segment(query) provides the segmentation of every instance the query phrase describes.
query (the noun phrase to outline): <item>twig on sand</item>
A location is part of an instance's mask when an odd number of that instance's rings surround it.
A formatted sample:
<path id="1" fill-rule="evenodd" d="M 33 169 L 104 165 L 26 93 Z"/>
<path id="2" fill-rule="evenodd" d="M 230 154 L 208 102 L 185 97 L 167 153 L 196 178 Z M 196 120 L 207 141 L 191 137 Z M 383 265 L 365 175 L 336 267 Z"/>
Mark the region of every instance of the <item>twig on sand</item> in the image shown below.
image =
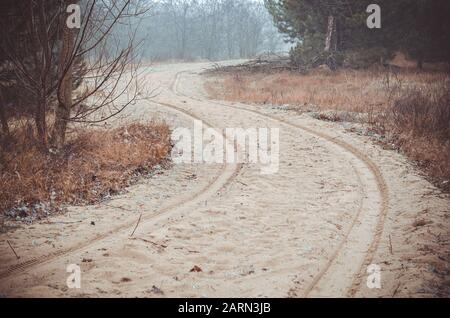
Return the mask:
<path id="1" fill-rule="evenodd" d="M 130 236 L 130 237 L 134 237 L 133 236 L 141 220 L 142 215 L 142 211 L 141 213 L 138 220 L 136 225 L 133 231 Z"/>
<path id="2" fill-rule="evenodd" d="M 7 241 L 6 241 L 11 249 L 15 255 L 17 259 L 20 259 L 20 255 L 19 257 L 16 252 L 10 243 L 8 239 Z"/>
<path id="3" fill-rule="evenodd" d="M 401 284 L 399 281 L 398 283 L 392 294 L 392 297 L 394 297 L 397 293 L 401 285 Z"/>
<path id="4" fill-rule="evenodd" d="M 130 212 L 134 212 L 134 210 L 122 207 L 123 206 L 117 206 L 111 205 L 104 203 L 102 204 L 105 205 L 105 206 L 118 209 Z"/>
<path id="5" fill-rule="evenodd" d="M 50 221 L 44 222 L 47 224 L 74 224 L 84 222 L 81 220 L 77 221 Z"/>
<path id="6" fill-rule="evenodd" d="M 136 240 L 138 239 L 143 241 L 144 242 L 149 243 L 157 247 L 166 248 L 167 248 L 167 245 L 162 244 L 158 243 L 156 243 L 152 241 L 142 238 L 136 237 L 138 238 L 132 238 L 130 239 Z"/>
<path id="7" fill-rule="evenodd" d="M 390 254 L 393 255 L 393 249 L 392 245 L 391 236 L 389 233 L 389 246 Z"/>

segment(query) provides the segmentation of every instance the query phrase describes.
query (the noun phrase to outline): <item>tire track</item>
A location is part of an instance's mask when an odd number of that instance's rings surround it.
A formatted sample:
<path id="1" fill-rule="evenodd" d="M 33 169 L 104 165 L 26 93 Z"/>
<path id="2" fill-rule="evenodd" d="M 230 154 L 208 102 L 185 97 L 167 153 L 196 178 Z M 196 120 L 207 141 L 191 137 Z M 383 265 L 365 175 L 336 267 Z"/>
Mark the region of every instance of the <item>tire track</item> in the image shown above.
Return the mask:
<path id="1" fill-rule="evenodd" d="M 112 229 L 109 231 L 97 235 L 93 238 L 65 249 L 61 249 L 54 252 L 42 255 L 11 266 L 0 274 L 0 280 L 23 272 L 42 264 L 48 263 L 56 259 L 78 251 L 98 242 L 119 232 L 131 229 L 136 225 L 136 219 L 125 223 Z M 157 217 L 195 201 L 198 198 L 217 182 L 225 175 L 229 173 L 226 168 L 230 165 L 222 164 L 221 172 L 214 177 L 205 187 L 196 193 L 190 198 L 176 202 L 148 216 L 143 215 L 142 222 L 147 222 Z M 196 120 L 200 120 L 208 127 L 212 128 L 212 125 L 193 114 L 172 104 L 152 101 L 151 103 L 157 104 L 174 110 Z M 221 185 L 219 183 L 220 189 L 224 188 L 236 178 L 243 166 L 242 164 L 235 164 L 232 172 Z M 226 139 L 225 135 L 222 136 Z"/>
<path id="2" fill-rule="evenodd" d="M 176 73 L 175 80 L 170 87 L 171 91 L 178 96 L 191 99 L 200 102 L 205 102 L 243 111 L 261 116 L 290 127 L 296 128 L 315 136 L 326 140 L 340 147 L 351 154 L 364 163 L 374 177 L 381 200 L 378 213 L 378 218 L 373 237 L 359 269 L 346 293 L 347 296 L 354 296 L 357 290 L 360 285 L 367 266 L 371 264 L 380 242 L 389 205 L 389 194 L 387 185 L 379 168 L 369 157 L 357 148 L 346 142 L 330 136 L 324 133 L 302 125 L 294 123 L 288 121 L 256 110 L 203 99 L 186 95 L 178 91 L 178 83 L 180 78 L 183 73 L 187 73 L 187 70 Z M 334 262 L 348 241 L 348 239 L 354 228 L 362 212 L 362 203 L 360 208 L 352 222 L 349 229 L 335 251 L 331 255 L 325 265 L 313 279 L 302 295 L 307 298 L 311 292 L 320 282 L 326 273 L 328 273 Z M 359 173 L 357 173 L 360 183 L 361 181 Z"/>

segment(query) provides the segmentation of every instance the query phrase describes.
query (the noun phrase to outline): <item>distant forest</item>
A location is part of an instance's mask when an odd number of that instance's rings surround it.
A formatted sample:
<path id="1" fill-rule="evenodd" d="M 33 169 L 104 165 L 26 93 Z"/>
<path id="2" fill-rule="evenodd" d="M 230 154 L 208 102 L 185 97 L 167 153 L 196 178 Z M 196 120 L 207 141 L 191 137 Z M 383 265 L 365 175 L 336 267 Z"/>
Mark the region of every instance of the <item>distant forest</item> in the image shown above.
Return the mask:
<path id="1" fill-rule="evenodd" d="M 274 25 L 272 17 L 265 7 L 263 1 L 245 0 L 164 0 L 153 2 L 152 7 L 145 18 L 134 21 L 138 24 L 136 39 L 141 42 L 141 49 L 144 58 L 161 59 L 204 59 L 215 60 L 253 57 L 259 53 L 288 51 L 290 46 L 283 41 L 283 37 Z"/>

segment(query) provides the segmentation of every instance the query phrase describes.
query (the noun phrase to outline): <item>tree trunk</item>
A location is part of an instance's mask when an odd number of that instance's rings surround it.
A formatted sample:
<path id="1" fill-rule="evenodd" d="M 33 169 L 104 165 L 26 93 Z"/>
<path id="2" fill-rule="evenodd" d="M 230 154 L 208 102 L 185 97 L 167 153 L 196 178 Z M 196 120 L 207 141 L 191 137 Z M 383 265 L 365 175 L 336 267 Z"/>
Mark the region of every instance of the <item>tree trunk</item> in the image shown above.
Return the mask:
<path id="1" fill-rule="evenodd" d="M 72 67 L 73 65 L 72 56 L 74 48 L 74 35 L 72 30 L 67 27 L 66 23 L 67 15 L 62 24 L 63 31 L 62 32 L 62 48 L 60 58 L 60 66 L 59 66 L 61 82 L 58 88 L 58 103 L 55 115 L 55 124 L 52 139 L 52 144 L 55 148 L 60 149 L 63 147 L 65 140 L 67 127 L 67 123 L 70 117 L 72 102 L 72 88 L 73 84 L 72 73 Z"/>
<path id="2" fill-rule="evenodd" d="M 2 130 L 2 134 L 6 136 L 8 136 L 10 133 L 8 122 L 6 115 L 5 108 L 5 102 L 3 96 L 3 94 L 0 90 L 0 118 Z"/>
<path id="3" fill-rule="evenodd" d="M 47 118 L 48 104 L 49 104 L 47 88 L 49 84 L 49 74 L 51 67 L 51 44 L 48 35 L 48 22 L 43 4 L 40 4 L 40 6 L 37 18 L 38 23 L 36 27 L 36 32 L 37 36 L 40 40 L 40 45 L 39 50 L 41 50 L 42 58 L 42 63 L 39 68 L 41 85 L 39 93 L 39 98 L 37 108 L 37 112 L 35 116 L 36 125 L 39 138 L 45 148 L 48 146 L 48 139 Z"/>
<path id="4" fill-rule="evenodd" d="M 35 120 L 37 132 L 39 139 L 44 147 L 47 147 L 48 141 L 46 122 L 46 115 L 45 96 L 42 100 L 38 101 L 39 104 L 37 108 L 35 116 Z"/>
<path id="5" fill-rule="evenodd" d="M 418 58 L 417 63 L 417 68 L 420 70 L 424 69 L 423 68 L 423 60 L 420 56 L 420 58 Z"/>
<path id="6" fill-rule="evenodd" d="M 325 52 L 331 52 L 336 51 L 337 47 L 336 26 L 336 20 L 334 16 L 333 15 L 329 15 L 328 17 L 328 21 L 326 37 L 325 42 Z"/>
<path id="7" fill-rule="evenodd" d="M 333 15 L 329 15 L 328 19 L 327 32 L 325 42 L 325 50 L 324 48 L 325 53 L 329 53 L 326 57 L 326 63 L 329 68 L 334 71 L 337 67 L 336 65 L 336 61 L 333 53 L 336 52 L 337 48 L 337 34 L 336 29 L 337 31 L 336 21 L 335 17 Z"/>

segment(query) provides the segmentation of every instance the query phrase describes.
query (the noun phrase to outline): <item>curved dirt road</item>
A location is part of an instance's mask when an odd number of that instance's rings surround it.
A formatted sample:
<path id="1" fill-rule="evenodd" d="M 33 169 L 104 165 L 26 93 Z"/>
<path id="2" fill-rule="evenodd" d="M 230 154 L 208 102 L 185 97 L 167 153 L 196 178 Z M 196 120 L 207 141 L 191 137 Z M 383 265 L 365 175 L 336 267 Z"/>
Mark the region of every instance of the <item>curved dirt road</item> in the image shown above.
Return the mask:
<path id="1" fill-rule="evenodd" d="M 448 198 L 426 195 L 435 189 L 415 173 L 405 160 L 395 153 L 382 150 L 364 138 L 346 133 L 342 127 L 275 109 L 208 100 L 203 90 L 203 80 L 199 73 L 211 65 L 207 63 L 156 65 L 147 75 L 150 82 L 160 85 L 160 94 L 149 103 L 141 103 L 128 108 L 129 120 L 165 119 L 174 127 L 192 127 L 193 120 L 202 120 L 205 128 L 209 126 L 218 129 L 271 127 L 280 129 L 280 165 L 277 174 L 262 175 L 258 164 L 207 164 L 177 165 L 131 187 L 127 193 L 94 207 L 71 207 L 66 215 L 1 235 L 0 250 L 0 293 L 9 296 L 50 296 L 227 297 L 244 297 L 385 296 L 426 294 L 415 278 L 423 276 L 419 255 L 415 252 L 420 241 L 408 227 L 426 208 L 432 219 L 448 213 Z M 82 271 L 82 285 L 80 289 L 67 289 L 67 264 L 79 264 Z M 366 286 L 367 269 L 373 263 L 381 268 L 382 289 L 370 289 Z M 17 260 L 9 249 L 6 240 L 13 244 L 21 259 Z M 142 212 L 142 218 L 133 237 L 129 236 Z M 195 266 L 201 268 L 201 272 L 190 271 Z"/>

